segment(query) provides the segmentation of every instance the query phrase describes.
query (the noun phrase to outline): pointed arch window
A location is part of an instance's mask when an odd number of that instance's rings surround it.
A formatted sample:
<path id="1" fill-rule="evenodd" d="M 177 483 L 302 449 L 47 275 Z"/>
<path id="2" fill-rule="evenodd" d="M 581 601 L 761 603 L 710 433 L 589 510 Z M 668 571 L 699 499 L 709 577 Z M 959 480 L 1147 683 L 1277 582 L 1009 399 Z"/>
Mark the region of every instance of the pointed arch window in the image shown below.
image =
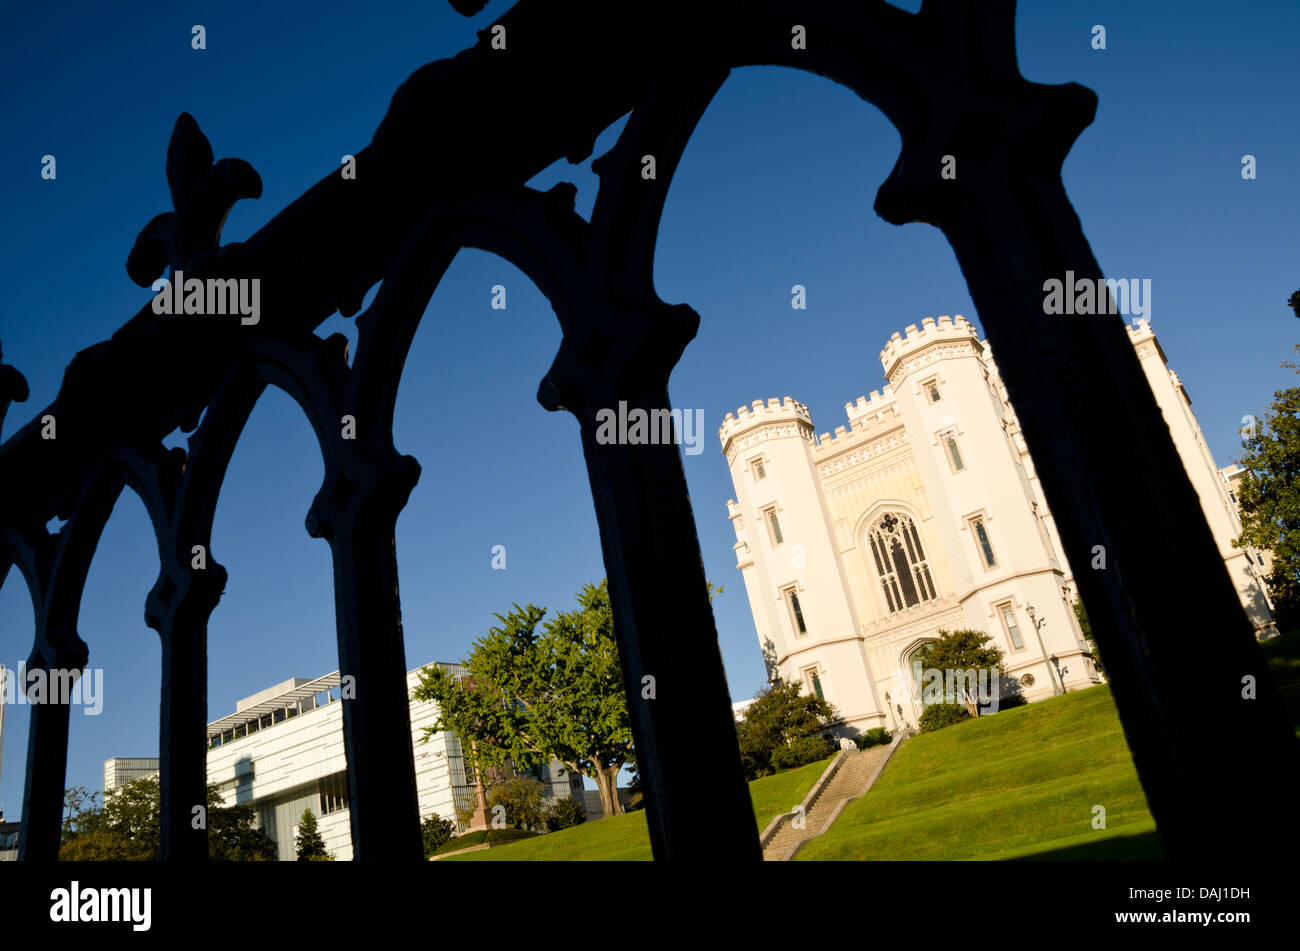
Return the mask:
<path id="1" fill-rule="evenodd" d="M 889 611 L 896 612 L 937 597 L 931 574 L 918 531 L 912 518 L 904 513 L 887 512 L 874 522 L 869 532 L 868 543 Z"/>

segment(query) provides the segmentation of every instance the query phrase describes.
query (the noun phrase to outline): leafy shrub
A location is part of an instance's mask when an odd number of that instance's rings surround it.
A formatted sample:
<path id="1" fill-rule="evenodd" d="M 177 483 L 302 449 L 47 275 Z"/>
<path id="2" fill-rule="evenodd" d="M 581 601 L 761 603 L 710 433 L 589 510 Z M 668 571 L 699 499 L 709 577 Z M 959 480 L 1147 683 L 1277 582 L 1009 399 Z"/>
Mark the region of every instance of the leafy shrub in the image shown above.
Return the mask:
<path id="1" fill-rule="evenodd" d="M 567 797 L 559 799 L 546 810 L 543 820 L 546 831 L 552 832 L 571 827 L 585 822 L 586 818 L 585 806 L 576 799 Z"/>
<path id="2" fill-rule="evenodd" d="M 785 746 L 777 749 L 772 753 L 771 762 L 774 769 L 779 771 L 795 768 L 821 760 L 833 754 L 839 746 L 830 736 L 807 736 L 795 739 Z"/>
<path id="3" fill-rule="evenodd" d="M 498 806 L 504 807 L 506 824 L 518 830 L 543 831 L 546 808 L 543 800 L 544 786 L 538 781 L 526 776 L 515 776 L 504 781 L 493 784 L 487 795 L 488 817 L 490 824 Z"/>
<path id="4" fill-rule="evenodd" d="M 457 828 L 451 821 L 434 814 L 422 821 L 421 827 L 424 858 L 429 858 L 444 844 L 452 838 Z"/>
<path id="5" fill-rule="evenodd" d="M 802 749 L 811 749 L 820 734 L 837 715 L 834 707 L 823 699 L 805 692 L 800 683 L 776 683 L 760 692 L 746 709 L 737 727 L 743 766 L 748 780 L 823 758 L 833 752 L 834 743 L 826 744 L 828 750 L 804 761 L 790 751 L 794 744 L 801 743 Z"/>
<path id="6" fill-rule="evenodd" d="M 857 738 L 857 745 L 860 750 L 864 750 L 876 746 L 889 744 L 892 740 L 892 735 L 890 731 L 884 728 L 879 727 L 868 730 Z"/>
<path id="7" fill-rule="evenodd" d="M 934 731 L 971 718 L 964 705 L 958 704 L 933 704 L 925 708 L 919 719 L 920 732 L 925 733 Z"/>

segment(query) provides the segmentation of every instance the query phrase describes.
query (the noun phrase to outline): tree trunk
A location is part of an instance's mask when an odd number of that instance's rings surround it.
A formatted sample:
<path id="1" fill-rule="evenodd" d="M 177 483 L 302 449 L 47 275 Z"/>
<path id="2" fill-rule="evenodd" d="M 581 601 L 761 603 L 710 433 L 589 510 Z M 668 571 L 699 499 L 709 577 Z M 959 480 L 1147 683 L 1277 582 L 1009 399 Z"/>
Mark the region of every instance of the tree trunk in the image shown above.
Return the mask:
<path id="1" fill-rule="evenodd" d="M 603 767 L 596 767 L 594 778 L 597 784 L 600 797 L 603 817 L 623 814 L 623 809 L 617 793 L 617 778 L 620 770 L 620 766 Z"/>

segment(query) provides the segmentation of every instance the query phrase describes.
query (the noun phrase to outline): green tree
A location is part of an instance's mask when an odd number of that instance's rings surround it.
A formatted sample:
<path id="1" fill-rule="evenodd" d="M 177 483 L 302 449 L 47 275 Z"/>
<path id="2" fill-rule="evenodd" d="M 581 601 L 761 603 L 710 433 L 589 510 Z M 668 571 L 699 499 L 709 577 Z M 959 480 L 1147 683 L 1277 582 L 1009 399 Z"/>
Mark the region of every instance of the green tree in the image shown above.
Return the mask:
<path id="1" fill-rule="evenodd" d="M 1259 425 L 1243 430 L 1244 455 L 1239 464 L 1245 469 L 1238 492 L 1243 530 L 1234 547 L 1252 547 L 1269 551 L 1273 558 L 1272 569 L 1264 578 L 1274 605 L 1279 627 L 1283 632 L 1300 627 L 1300 385 L 1275 391 L 1272 405 Z M 1300 365 L 1284 360 L 1281 366 L 1300 372 Z M 1300 290 L 1290 299 L 1293 306 L 1300 304 Z M 1300 344 L 1292 350 L 1300 354 Z"/>
<path id="2" fill-rule="evenodd" d="M 159 844 L 160 812 L 159 780 L 156 775 L 135 780 L 108 792 L 102 806 L 96 803 L 97 793 L 88 793 L 82 786 L 65 790 L 65 808 L 60 859 L 69 861 L 88 860 L 146 861 L 157 859 Z M 256 815 L 249 805 L 224 806 L 219 788 L 215 783 L 207 786 L 207 818 L 210 859 L 235 861 L 274 860 L 277 856 L 277 845 L 265 832 L 254 827 Z"/>
<path id="3" fill-rule="evenodd" d="M 495 815 L 501 812 L 507 825 L 517 829 L 538 832 L 545 831 L 545 817 L 548 805 L 544 802 L 545 788 L 542 783 L 528 776 L 516 775 L 495 784 L 487 794 L 487 801 L 490 818 L 489 822 L 494 828 Z"/>
<path id="4" fill-rule="evenodd" d="M 310 808 L 306 808 L 299 821 L 295 844 L 296 853 L 298 861 L 325 861 L 332 860 L 332 856 L 327 853 L 323 838 L 319 831 L 316 817 Z"/>
<path id="5" fill-rule="evenodd" d="M 1095 640 L 1091 632 L 1090 624 L 1084 607 L 1080 599 L 1076 597 L 1072 606 L 1075 615 L 1084 636 L 1090 646 L 1093 663 L 1098 673 L 1104 675 L 1105 671 Z"/>
<path id="6" fill-rule="evenodd" d="M 839 716 L 833 706 L 822 698 L 803 692 L 800 684 L 777 682 L 759 691 L 754 700 L 745 710 L 737 729 L 744 768 L 748 779 L 771 774 L 780 769 L 815 761 L 831 753 L 833 744 L 820 741 L 827 728 Z"/>
<path id="7" fill-rule="evenodd" d="M 131 839 L 152 844 L 155 849 L 159 840 L 160 820 L 160 789 L 158 777 L 150 776 L 119 786 L 105 794 L 102 812 L 103 825 L 120 833 Z"/>
<path id="8" fill-rule="evenodd" d="M 924 646 L 913 662 L 921 664 L 922 671 L 935 670 L 942 672 L 946 685 L 947 671 L 977 671 L 977 679 L 988 676 L 988 682 L 999 689 L 1005 674 L 1002 651 L 991 645 L 991 638 L 982 632 L 966 629 L 952 631 L 940 630 L 938 639 Z M 976 696 L 971 695 L 969 680 L 963 679 L 965 688 L 954 704 L 942 704 L 961 706 L 970 717 L 977 717 L 979 713 Z M 923 702 L 927 692 L 923 674 Z M 926 704 L 927 709 L 931 706 L 940 704 Z M 933 714 L 932 719 L 940 715 Z"/>
<path id="9" fill-rule="evenodd" d="M 543 626 L 546 609 L 530 604 L 522 608 L 515 604 L 507 615 L 495 615 L 500 623 L 475 642 L 460 679 L 435 666 L 422 671 L 412 697 L 418 701 L 436 700 L 440 711 L 438 723 L 425 729 L 424 741 L 437 732 L 452 730 L 460 737 L 474 766 L 486 776 L 488 769 L 512 764 L 522 770 L 546 764 L 554 756 L 572 771 L 595 781 L 606 817 L 623 812 L 617 794 L 617 778 L 622 766 L 633 761 L 633 743 L 607 586 L 603 579 L 599 585 L 588 584 L 576 595 L 577 609 L 558 613 Z"/>
<path id="10" fill-rule="evenodd" d="M 65 789 L 65 801 L 61 837 L 61 842 L 66 843 L 79 836 L 98 830 L 102 825 L 102 808 L 97 801 L 100 793 L 87 790 L 83 787 L 77 786 Z"/>
<path id="11" fill-rule="evenodd" d="M 278 857 L 278 844 L 263 830 L 255 826 L 256 814 L 249 804 L 238 804 L 227 807 L 221 805 L 219 787 L 212 783 L 208 788 L 208 833 L 209 859 L 215 861 L 276 861 Z"/>

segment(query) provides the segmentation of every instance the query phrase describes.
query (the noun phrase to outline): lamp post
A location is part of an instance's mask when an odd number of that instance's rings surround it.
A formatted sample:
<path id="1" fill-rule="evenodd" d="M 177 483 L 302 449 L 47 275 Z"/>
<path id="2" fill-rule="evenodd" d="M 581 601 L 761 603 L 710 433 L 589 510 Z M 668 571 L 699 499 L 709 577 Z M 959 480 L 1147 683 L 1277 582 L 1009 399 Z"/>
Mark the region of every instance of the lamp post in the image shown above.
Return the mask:
<path id="1" fill-rule="evenodd" d="M 1053 696 L 1058 696 L 1066 692 L 1056 656 L 1047 654 L 1041 635 L 1041 629 L 1047 622 L 1046 618 L 1038 619 L 1034 608 L 1031 603 L 1026 605 L 1026 612 L 1035 631 L 1042 655 L 1049 660 L 1049 679 L 1052 683 L 1053 689 Z M 1055 679 L 1052 675 L 1052 668 L 1056 668 L 1056 674 Z"/>

